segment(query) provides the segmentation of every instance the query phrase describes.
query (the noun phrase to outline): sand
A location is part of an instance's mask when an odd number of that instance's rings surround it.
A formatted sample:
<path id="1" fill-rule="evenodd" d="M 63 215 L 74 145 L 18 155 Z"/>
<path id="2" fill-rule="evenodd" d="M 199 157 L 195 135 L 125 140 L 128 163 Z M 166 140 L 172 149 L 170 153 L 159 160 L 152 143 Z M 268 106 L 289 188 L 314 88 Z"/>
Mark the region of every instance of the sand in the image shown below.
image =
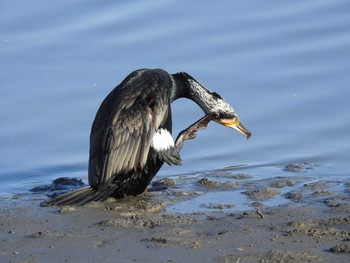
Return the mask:
<path id="1" fill-rule="evenodd" d="M 348 194 L 344 192 L 344 196 L 328 195 L 318 202 L 300 202 L 299 195 L 294 196 L 297 201 L 275 207 L 260 207 L 258 211 L 252 209 L 245 211 L 228 211 L 224 205 L 219 212 L 208 211 L 199 213 L 185 214 L 169 213 L 163 209 L 168 205 L 151 194 L 142 195 L 138 197 L 115 201 L 111 200 L 101 203 L 93 203 L 83 207 L 40 207 L 40 202 L 44 200 L 43 196 L 31 195 L 25 197 L 1 198 L 0 203 L 1 210 L 0 219 L 0 262 L 350 262 L 350 207 Z M 269 188 L 262 191 L 263 196 L 276 193 Z M 245 193 L 256 196 L 256 190 Z"/>

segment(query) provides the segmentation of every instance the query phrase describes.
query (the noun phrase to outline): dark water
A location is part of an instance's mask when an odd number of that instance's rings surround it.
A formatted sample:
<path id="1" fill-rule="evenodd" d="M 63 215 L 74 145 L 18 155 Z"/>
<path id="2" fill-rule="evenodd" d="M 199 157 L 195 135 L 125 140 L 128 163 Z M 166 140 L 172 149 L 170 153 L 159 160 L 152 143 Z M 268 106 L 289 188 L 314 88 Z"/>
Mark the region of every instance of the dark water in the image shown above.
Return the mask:
<path id="1" fill-rule="evenodd" d="M 283 167 L 288 164 L 305 162 L 318 165 L 308 172 L 314 179 L 348 180 L 350 164 L 350 102 L 350 3 L 345 1 L 217 1 L 131 1 L 124 3 L 93 1 L 1 1 L 0 32 L 0 77 L 1 83 L 0 110 L 0 164 L 1 194 L 25 193 L 33 186 L 47 183 L 51 180 L 63 176 L 82 178 L 87 181 L 88 142 L 90 127 L 96 111 L 103 98 L 129 73 L 135 69 L 160 67 L 170 72 L 187 71 L 210 89 L 218 92 L 236 109 L 246 127 L 252 131 L 252 138 L 247 141 L 236 132 L 213 123 L 194 140 L 187 143 L 182 151 L 183 167 L 164 166 L 158 176 L 182 177 L 182 175 L 199 176 L 205 172 L 239 165 L 255 178 L 284 176 Z M 174 102 L 174 132 L 182 130 L 203 114 L 193 102 L 183 100 Z"/>

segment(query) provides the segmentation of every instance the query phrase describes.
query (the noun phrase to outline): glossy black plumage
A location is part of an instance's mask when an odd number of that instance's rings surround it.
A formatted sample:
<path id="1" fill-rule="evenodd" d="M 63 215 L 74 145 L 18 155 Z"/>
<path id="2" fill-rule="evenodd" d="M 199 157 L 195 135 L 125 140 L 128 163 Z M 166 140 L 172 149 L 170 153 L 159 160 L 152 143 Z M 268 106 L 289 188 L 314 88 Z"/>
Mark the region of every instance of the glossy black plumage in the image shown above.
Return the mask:
<path id="1" fill-rule="evenodd" d="M 185 72 L 172 75 L 161 69 L 141 69 L 131 73 L 104 99 L 96 114 L 91 130 L 88 175 L 90 186 L 61 196 L 42 205 L 80 205 L 92 201 L 100 201 L 112 196 L 119 198 L 142 193 L 164 163 L 180 165 L 180 160 L 179 152 L 185 140 L 194 138 L 198 129 L 205 128 L 209 121 L 221 118 L 238 118 L 233 110 L 219 95 L 208 90 Z M 203 110 L 206 115 L 180 134 L 172 147 L 160 150 L 152 146 L 154 135 L 162 129 L 171 133 L 172 129 L 171 110 L 171 102 L 179 97 L 184 97 L 194 100 Z"/>
<path id="2" fill-rule="evenodd" d="M 142 169 L 146 164 L 150 149 L 151 139 L 159 127 L 166 127 L 171 133 L 171 123 L 170 102 L 172 81 L 168 74 L 160 70 L 139 70 L 131 74 L 115 89 L 107 96 L 101 105 L 97 113 L 92 127 L 90 139 L 89 183 L 92 187 L 96 187 L 101 184 L 109 181 L 114 174 L 121 174 Z"/>

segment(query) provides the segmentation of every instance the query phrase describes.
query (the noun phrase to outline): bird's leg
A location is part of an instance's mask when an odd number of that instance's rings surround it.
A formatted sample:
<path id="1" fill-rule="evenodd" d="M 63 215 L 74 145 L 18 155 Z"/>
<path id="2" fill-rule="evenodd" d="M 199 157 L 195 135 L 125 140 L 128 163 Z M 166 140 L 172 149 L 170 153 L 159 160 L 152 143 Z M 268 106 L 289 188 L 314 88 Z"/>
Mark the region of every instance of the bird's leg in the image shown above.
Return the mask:
<path id="1" fill-rule="evenodd" d="M 175 141 L 175 146 L 180 150 L 183 146 L 185 140 L 193 139 L 196 137 L 197 133 L 197 131 L 201 129 L 205 129 L 210 121 L 213 119 L 212 116 L 208 115 L 205 115 L 205 116 L 201 118 L 191 125 L 186 129 L 180 132 Z"/>

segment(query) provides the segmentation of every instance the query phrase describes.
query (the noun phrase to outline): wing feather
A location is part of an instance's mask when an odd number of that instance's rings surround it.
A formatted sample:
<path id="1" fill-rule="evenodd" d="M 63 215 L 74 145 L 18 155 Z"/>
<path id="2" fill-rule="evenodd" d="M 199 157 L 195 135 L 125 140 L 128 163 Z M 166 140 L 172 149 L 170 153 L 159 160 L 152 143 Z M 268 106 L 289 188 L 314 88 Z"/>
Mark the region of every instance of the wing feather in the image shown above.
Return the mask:
<path id="1" fill-rule="evenodd" d="M 168 115 L 172 84 L 171 76 L 163 70 L 140 70 L 130 74 L 125 80 L 108 95 L 101 105 L 99 110 L 96 115 L 92 128 L 90 139 L 89 182 L 91 186 L 96 187 L 101 184 L 106 182 L 112 178 L 117 180 L 118 175 L 124 174 L 139 168 L 143 168 L 146 163 L 152 139 L 157 129 L 166 122 Z"/>

